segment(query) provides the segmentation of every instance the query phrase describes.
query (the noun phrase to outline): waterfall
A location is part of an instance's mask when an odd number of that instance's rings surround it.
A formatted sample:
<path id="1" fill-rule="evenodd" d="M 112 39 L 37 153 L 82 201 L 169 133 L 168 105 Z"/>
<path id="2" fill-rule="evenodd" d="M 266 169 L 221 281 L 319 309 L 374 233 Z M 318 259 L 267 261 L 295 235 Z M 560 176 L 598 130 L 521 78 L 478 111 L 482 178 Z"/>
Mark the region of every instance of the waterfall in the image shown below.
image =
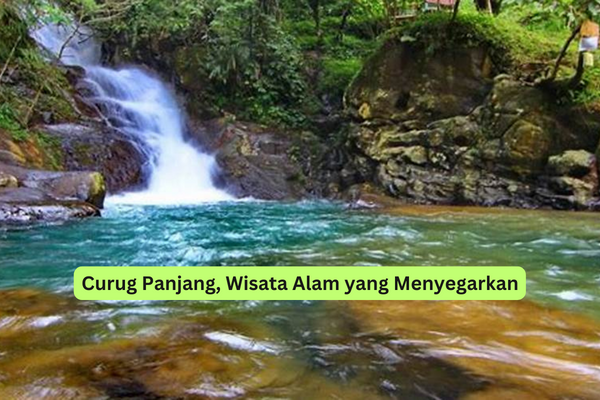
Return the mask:
<path id="1" fill-rule="evenodd" d="M 90 29 L 80 28 L 75 32 L 72 26 L 43 25 L 32 31 L 31 35 L 39 45 L 56 57 L 62 49 L 61 60 L 64 64 L 82 66 L 87 73 L 82 83 L 87 90 L 89 100 L 97 105 L 111 125 L 128 135 L 142 150 L 148 161 L 148 184 L 146 189 L 111 197 L 109 201 L 118 203 L 155 205 L 190 204 L 228 200 L 233 198 L 213 185 L 212 176 L 216 169 L 215 158 L 202 152 L 185 138 L 185 121 L 181 110 L 173 95 L 164 83 L 150 73 L 139 68 L 131 67 L 112 69 L 100 65 L 100 47 L 93 39 Z M 65 41 L 69 44 L 63 48 Z"/>

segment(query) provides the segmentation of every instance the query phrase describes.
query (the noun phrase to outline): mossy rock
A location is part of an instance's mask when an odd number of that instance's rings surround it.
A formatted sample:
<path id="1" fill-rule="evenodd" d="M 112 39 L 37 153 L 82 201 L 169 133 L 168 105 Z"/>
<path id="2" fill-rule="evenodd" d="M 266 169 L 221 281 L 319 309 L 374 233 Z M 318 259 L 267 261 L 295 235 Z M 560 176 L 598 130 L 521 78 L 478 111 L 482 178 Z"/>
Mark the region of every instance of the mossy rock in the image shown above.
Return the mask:
<path id="1" fill-rule="evenodd" d="M 596 168 L 596 156 L 593 154 L 584 150 L 570 150 L 556 156 L 550 157 L 548 164 L 548 171 L 551 175 L 560 176 L 566 176 L 576 178 L 581 178 L 591 173 Z"/>
<path id="2" fill-rule="evenodd" d="M 448 50 L 440 50 L 434 55 L 428 55 L 424 49 L 414 44 L 399 43 L 394 40 L 388 40 L 376 54 L 368 61 L 346 92 L 345 100 L 348 111 L 355 117 L 362 120 L 383 119 L 404 120 L 413 119 L 427 121 L 468 114 L 474 107 L 482 102 L 491 87 L 491 81 L 485 76 L 482 67 L 487 56 L 487 50 L 483 48 L 476 48 Z"/>
<path id="3" fill-rule="evenodd" d="M 553 141 L 550 133 L 539 126 L 526 121 L 522 120 L 516 123 L 504 136 L 504 155 L 507 162 L 512 166 L 512 170 L 520 175 L 526 176 L 538 173 L 542 170 L 550 155 Z"/>

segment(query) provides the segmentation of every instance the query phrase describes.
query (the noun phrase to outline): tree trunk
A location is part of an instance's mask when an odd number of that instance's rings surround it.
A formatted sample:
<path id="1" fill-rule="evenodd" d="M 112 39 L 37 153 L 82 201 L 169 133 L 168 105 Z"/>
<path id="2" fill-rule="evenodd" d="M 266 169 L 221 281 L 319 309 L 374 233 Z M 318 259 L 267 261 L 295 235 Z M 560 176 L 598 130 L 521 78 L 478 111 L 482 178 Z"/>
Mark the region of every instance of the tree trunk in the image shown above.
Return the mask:
<path id="1" fill-rule="evenodd" d="M 455 19 L 456 20 L 458 13 L 461 1 L 462 0 L 456 0 L 454 7 L 453 14 L 452 16 L 451 23 L 454 23 Z"/>
<path id="2" fill-rule="evenodd" d="M 578 88 L 583 78 L 585 69 L 584 62 L 584 52 L 579 52 L 579 57 L 576 74 L 572 77 L 569 83 L 569 89 L 573 90 Z"/>
<path id="3" fill-rule="evenodd" d="M 487 0 L 485 6 L 490 14 L 494 14 L 494 9 L 492 7 L 492 0 Z"/>
<path id="4" fill-rule="evenodd" d="M 570 36 L 564 45 L 557 59 L 553 70 L 548 80 L 553 81 L 556 79 L 561 63 L 565 56 L 571 44 L 581 30 L 581 24 L 579 24 L 572 32 Z"/>
<path id="5" fill-rule="evenodd" d="M 495 14 L 499 13 L 501 9 L 502 0 L 475 0 L 476 6 L 479 11 L 483 11 Z"/>
<path id="6" fill-rule="evenodd" d="M 338 41 L 342 41 L 344 35 L 344 31 L 347 25 L 348 17 L 351 15 L 354 2 L 350 2 L 344 10 L 342 15 L 342 19 L 339 28 L 337 38 Z"/>
<path id="7" fill-rule="evenodd" d="M 318 40 L 318 46 L 320 47 L 322 44 L 322 38 L 323 38 L 321 26 L 321 0 L 310 0 L 309 3 L 312 13 L 313 20 L 315 24 L 316 33 Z"/>

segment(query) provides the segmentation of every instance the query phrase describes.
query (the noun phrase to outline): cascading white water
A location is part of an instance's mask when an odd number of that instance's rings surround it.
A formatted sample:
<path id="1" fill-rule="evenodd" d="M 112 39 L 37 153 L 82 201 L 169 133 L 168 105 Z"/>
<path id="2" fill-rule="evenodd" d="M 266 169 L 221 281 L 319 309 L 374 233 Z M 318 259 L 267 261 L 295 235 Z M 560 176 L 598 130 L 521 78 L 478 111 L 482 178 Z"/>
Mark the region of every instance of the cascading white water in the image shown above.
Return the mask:
<path id="1" fill-rule="evenodd" d="M 212 176 L 216 167 L 214 157 L 204 154 L 185 139 L 184 134 L 185 125 L 181 111 L 173 95 L 161 81 L 147 72 L 137 68 L 110 69 L 99 65 L 100 53 L 99 46 L 92 39 L 89 30 L 81 29 L 73 35 L 73 28 L 66 26 L 45 25 L 32 32 L 31 36 L 43 47 L 56 56 L 60 53 L 64 43 L 68 43 L 62 51 L 61 61 L 68 65 L 78 65 L 85 68 L 86 76 L 83 83 L 91 94 L 88 99 L 97 104 L 107 119 L 116 127 L 128 135 L 141 146 L 148 159 L 148 187 L 142 191 L 128 193 L 110 198 L 111 202 L 134 204 L 162 205 L 175 204 L 190 204 L 228 200 L 232 197 L 212 184 Z"/>

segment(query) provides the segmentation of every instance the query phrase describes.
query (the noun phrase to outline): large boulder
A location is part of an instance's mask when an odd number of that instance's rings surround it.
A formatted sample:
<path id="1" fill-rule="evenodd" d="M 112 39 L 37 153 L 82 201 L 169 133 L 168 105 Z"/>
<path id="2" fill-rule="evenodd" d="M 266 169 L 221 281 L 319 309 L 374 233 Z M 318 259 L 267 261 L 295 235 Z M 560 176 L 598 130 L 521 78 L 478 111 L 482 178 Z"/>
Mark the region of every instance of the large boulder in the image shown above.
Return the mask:
<path id="1" fill-rule="evenodd" d="M 62 150 L 62 168 L 69 171 L 96 171 L 102 174 L 106 180 L 107 190 L 111 193 L 116 193 L 133 188 L 143 183 L 145 178 L 144 171 L 145 158 L 141 150 L 141 144 L 136 144 L 133 138 L 128 137 L 116 130 L 96 123 L 89 124 L 69 124 L 47 125 L 39 127 L 42 131 L 59 142 Z"/>
<path id="2" fill-rule="evenodd" d="M 100 173 L 105 177 L 108 191 L 112 193 L 117 193 L 137 186 L 143 183 L 145 179 L 144 171 L 145 157 L 142 152 L 142 146 L 120 132 L 114 129 L 107 127 L 102 122 L 87 119 L 78 123 L 64 123 L 52 125 L 40 125 L 33 128 L 31 136 L 20 140 L 16 140 L 0 130 L 0 163 L 10 165 L 39 170 L 70 171 L 95 171 Z"/>
<path id="3" fill-rule="evenodd" d="M 571 150 L 550 158 L 547 167 L 548 173 L 551 177 L 549 181 L 552 189 L 558 193 L 572 197 L 572 201 L 577 204 L 580 208 L 585 208 L 593 199 L 598 193 L 599 184 L 597 162 L 596 156 L 593 154 L 584 150 Z"/>
<path id="4" fill-rule="evenodd" d="M 558 155 L 554 156 L 549 159 L 548 166 L 549 173 L 556 176 L 560 176 L 563 175 L 575 178 L 583 178 L 592 174 L 596 174 L 597 163 L 595 155 L 585 150 L 570 150 Z"/>
<path id="5" fill-rule="evenodd" d="M 103 176 L 96 172 L 61 172 L 30 170 L 24 168 L 0 164 L 0 177 L 10 177 L 5 180 L 11 184 L 0 186 L 0 224 L 7 223 L 24 223 L 40 221 L 51 222 L 76 218 L 98 216 L 103 205 L 106 192 L 106 188 Z"/>
<path id="6" fill-rule="evenodd" d="M 0 188 L 0 224 L 20 224 L 38 222 L 53 222 L 99 216 L 100 212 L 98 208 L 92 204 L 80 200 L 59 199 L 38 189 L 25 187 Z"/>
<path id="7" fill-rule="evenodd" d="M 219 185 L 238 197 L 248 197 L 267 200 L 289 200 L 307 198 L 317 191 L 319 183 L 313 177 L 318 157 L 324 150 L 317 138 L 308 133 L 291 135 L 284 132 L 248 123 L 234 123 L 221 119 L 209 121 L 203 124 L 193 124 L 190 130 L 194 139 L 200 143 L 205 150 L 214 153 L 219 169 L 216 179 Z"/>
<path id="8" fill-rule="evenodd" d="M 99 173 L 95 172 L 61 172 L 34 170 L 11 166 L 4 165 L 0 165 L 0 170 L 15 177 L 22 188 L 34 189 L 46 194 L 55 200 L 78 201 L 86 202 L 93 205 L 98 208 L 103 208 L 104 200 L 106 193 L 106 187 L 103 176 Z"/>
<path id="9" fill-rule="evenodd" d="M 440 50 L 433 58 L 422 46 L 408 43 L 400 43 L 396 40 L 388 40 L 383 46 L 365 65 L 346 93 L 345 99 L 346 107 L 354 117 L 362 120 L 389 119 L 400 121 L 415 120 L 427 122 L 458 115 L 468 114 L 483 101 L 491 87 L 488 64 L 489 60 L 487 51 L 482 48 Z"/>

